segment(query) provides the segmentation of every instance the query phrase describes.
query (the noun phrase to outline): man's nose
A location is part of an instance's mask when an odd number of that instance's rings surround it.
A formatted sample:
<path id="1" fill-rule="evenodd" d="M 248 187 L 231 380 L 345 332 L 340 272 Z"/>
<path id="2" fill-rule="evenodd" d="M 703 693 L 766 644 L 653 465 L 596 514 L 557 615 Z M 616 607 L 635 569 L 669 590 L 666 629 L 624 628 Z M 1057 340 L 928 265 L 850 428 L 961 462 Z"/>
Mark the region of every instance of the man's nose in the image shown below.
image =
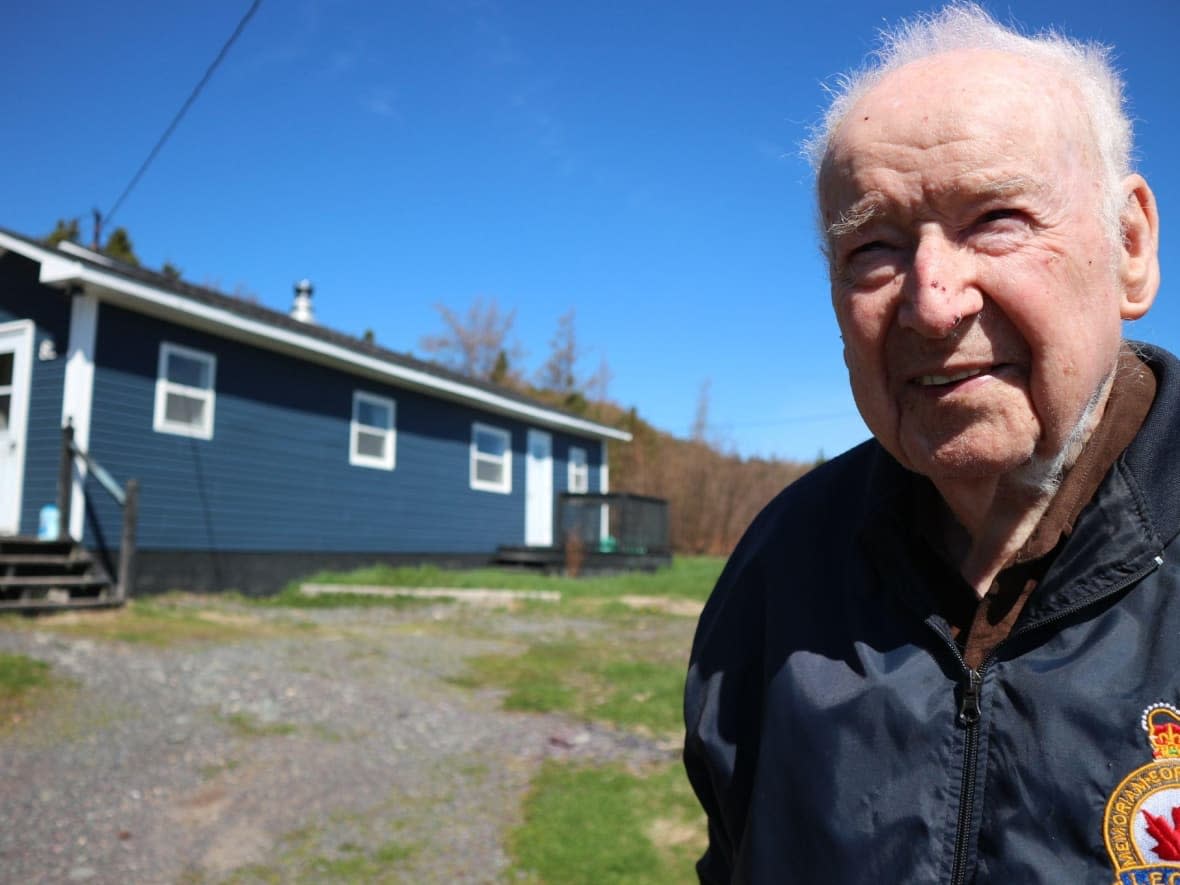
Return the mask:
<path id="1" fill-rule="evenodd" d="M 949 240 L 941 230 L 922 232 L 903 289 L 904 299 L 899 311 L 899 324 L 926 337 L 941 338 L 951 335 L 960 324 L 979 312 L 983 305 L 983 298 L 974 275 L 974 257 Z"/>

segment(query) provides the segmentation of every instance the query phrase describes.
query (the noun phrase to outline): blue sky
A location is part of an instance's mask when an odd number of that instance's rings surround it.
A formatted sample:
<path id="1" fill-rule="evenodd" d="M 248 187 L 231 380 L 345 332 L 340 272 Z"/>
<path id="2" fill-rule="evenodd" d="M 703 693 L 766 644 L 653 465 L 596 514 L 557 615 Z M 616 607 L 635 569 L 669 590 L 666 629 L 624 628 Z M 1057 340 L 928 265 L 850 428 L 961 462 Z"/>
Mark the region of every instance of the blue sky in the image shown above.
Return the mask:
<path id="1" fill-rule="evenodd" d="M 544 359 L 559 317 L 573 308 L 587 374 L 605 360 L 612 374 L 608 395 L 669 432 L 688 435 L 703 384 L 709 384 L 710 432 L 740 454 L 807 458 L 841 451 L 867 436 L 850 397 L 813 231 L 810 174 L 797 147 L 823 106 L 822 82 L 863 61 L 880 26 L 937 4 L 886 2 L 797 3 L 676 0 L 576 3 L 565 0 L 266 0 L 160 155 L 112 221 L 129 229 L 144 264 L 175 263 L 190 281 L 251 293 L 268 306 L 287 311 L 296 279 L 312 278 L 319 322 L 358 335 L 370 327 L 384 346 L 416 354 L 421 336 L 442 331 L 436 303 L 462 312 L 477 296 L 516 311 L 515 331 L 531 373 Z M 87 236 L 91 208 L 109 209 L 249 5 L 248 0 L 116 0 L 68 3 L 19 3 L 6 11 L 0 116 L 5 122 L 0 169 L 0 226 L 39 237 L 60 217 L 80 216 Z M 1180 217 L 1175 91 L 1180 79 L 1180 3 L 1150 0 L 1123 14 L 1106 3 L 1043 0 L 988 6 L 998 17 L 1114 44 L 1137 124 L 1139 164 L 1161 203 L 1164 287 L 1153 311 L 1127 333 L 1180 351 L 1180 310 L 1167 285 L 1177 249 L 1170 222 Z"/>

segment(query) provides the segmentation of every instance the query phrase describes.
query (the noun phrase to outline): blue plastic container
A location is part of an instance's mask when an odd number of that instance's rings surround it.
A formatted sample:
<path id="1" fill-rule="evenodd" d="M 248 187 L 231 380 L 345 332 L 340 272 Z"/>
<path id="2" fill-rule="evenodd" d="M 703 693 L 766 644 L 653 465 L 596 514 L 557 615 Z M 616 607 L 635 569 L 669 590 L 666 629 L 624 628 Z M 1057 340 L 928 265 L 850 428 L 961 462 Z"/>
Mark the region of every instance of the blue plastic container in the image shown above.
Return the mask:
<path id="1" fill-rule="evenodd" d="M 38 540 L 57 540 L 60 535 L 60 516 L 58 507 L 54 504 L 47 504 L 40 509 L 39 516 Z"/>

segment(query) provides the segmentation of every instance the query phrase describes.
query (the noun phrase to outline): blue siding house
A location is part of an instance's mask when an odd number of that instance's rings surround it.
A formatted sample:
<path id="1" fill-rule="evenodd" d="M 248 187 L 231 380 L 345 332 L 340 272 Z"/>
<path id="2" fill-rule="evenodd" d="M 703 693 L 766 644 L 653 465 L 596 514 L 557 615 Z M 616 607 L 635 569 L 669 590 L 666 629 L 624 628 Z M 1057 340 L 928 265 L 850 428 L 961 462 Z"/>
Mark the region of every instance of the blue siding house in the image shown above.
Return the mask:
<path id="1" fill-rule="evenodd" d="M 42 507 L 57 500 L 63 425 L 72 424 L 76 443 L 120 483 L 132 477 L 140 482 L 136 590 L 189 589 L 264 592 L 315 570 L 387 562 L 432 561 L 460 564 L 489 562 L 500 547 L 553 547 L 555 499 L 562 492 L 608 492 L 607 440 L 629 440 L 627 433 L 317 325 L 309 319 L 307 291 L 292 316 L 127 265 L 66 242 L 57 249 L 0 229 L 0 535 L 35 536 Z M 86 547 L 110 551 L 119 547 L 121 511 L 79 461 L 74 470 L 68 534 Z"/>

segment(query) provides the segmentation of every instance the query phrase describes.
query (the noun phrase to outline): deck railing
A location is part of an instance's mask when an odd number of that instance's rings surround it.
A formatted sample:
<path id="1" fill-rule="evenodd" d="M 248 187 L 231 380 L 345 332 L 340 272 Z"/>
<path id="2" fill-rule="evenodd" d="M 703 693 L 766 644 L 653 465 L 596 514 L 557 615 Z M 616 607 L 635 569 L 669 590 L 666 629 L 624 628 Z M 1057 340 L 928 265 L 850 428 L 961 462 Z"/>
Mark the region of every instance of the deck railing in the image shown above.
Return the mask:
<path id="1" fill-rule="evenodd" d="M 668 503 L 665 499 L 627 493 L 580 494 L 564 493 L 559 496 L 558 519 L 558 536 L 568 549 L 571 543 L 579 544 L 586 553 L 642 555 L 664 555 L 670 553 Z"/>
<path id="2" fill-rule="evenodd" d="M 133 586 L 137 531 L 139 484 L 137 479 L 129 479 L 123 489 L 101 465 L 75 443 L 75 432 L 72 423 L 68 420 L 62 431 L 62 452 L 59 470 L 58 493 L 59 527 L 59 540 L 65 541 L 70 540 L 69 529 L 71 518 L 74 463 L 76 459 L 85 464 L 87 471 L 111 496 L 122 508 L 122 529 L 116 580 L 118 601 L 123 601 Z"/>

